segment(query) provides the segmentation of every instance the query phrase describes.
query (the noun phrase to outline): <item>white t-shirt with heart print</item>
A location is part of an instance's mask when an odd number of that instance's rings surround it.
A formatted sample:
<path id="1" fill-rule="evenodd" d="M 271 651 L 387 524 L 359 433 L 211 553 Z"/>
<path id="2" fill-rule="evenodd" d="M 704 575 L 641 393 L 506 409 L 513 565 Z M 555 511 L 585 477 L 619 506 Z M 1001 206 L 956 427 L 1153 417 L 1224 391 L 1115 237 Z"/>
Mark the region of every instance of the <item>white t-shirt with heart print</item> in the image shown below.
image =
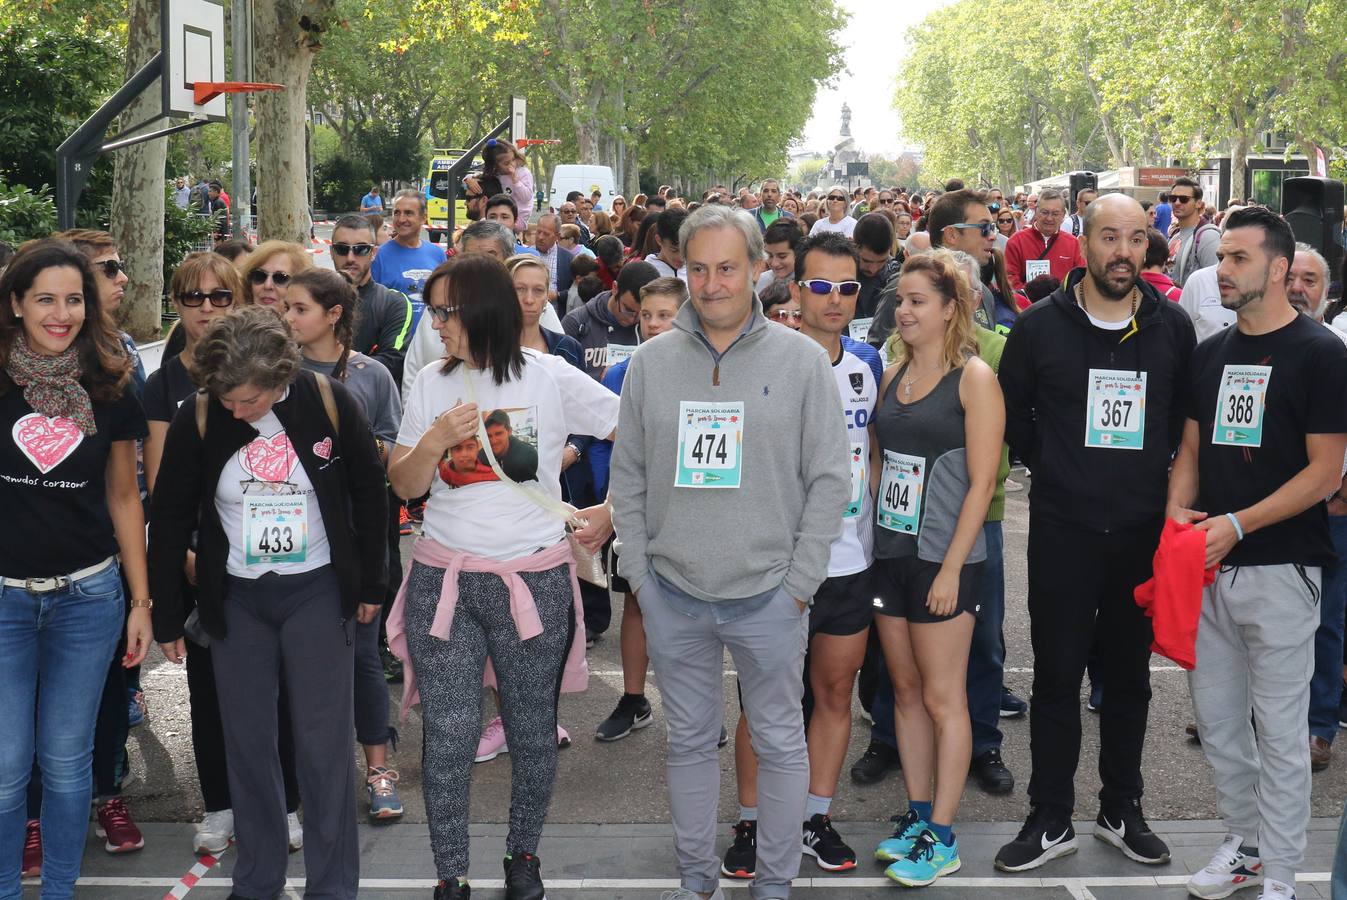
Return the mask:
<path id="1" fill-rule="evenodd" d="M 290 575 L 312 571 L 330 564 L 332 556 L 313 484 L 299 460 L 299 455 L 274 412 L 269 412 L 251 425 L 258 431 L 258 437 L 238 450 L 223 467 L 216 488 L 216 508 L 229 543 L 229 556 L 225 570 L 229 575 L 255 580 L 268 572 Z M 301 562 L 279 562 L 247 565 L 245 552 L 245 489 L 248 496 L 281 495 L 302 495 L 307 497 L 307 527 L 305 559 Z"/>

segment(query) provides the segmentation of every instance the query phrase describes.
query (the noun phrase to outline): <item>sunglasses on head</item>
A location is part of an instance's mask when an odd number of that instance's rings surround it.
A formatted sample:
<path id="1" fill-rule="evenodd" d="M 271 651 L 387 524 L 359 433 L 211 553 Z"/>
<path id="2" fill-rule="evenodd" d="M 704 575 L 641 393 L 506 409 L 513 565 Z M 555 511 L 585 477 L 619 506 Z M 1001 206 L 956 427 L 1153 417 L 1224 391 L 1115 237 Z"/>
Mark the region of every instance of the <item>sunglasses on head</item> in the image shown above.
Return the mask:
<path id="1" fill-rule="evenodd" d="M 119 273 L 125 273 L 127 268 L 123 261 L 116 259 L 110 259 L 92 264 L 96 267 L 100 268 L 105 276 L 110 279 L 115 279 Z"/>
<path id="2" fill-rule="evenodd" d="M 331 248 L 333 254 L 342 256 L 353 255 L 360 257 L 368 256 L 375 246 L 368 243 L 351 244 L 343 243 L 332 243 Z"/>
<path id="3" fill-rule="evenodd" d="M 225 289 L 217 289 L 209 292 L 195 291 L 184 292 L 177 295 L 177 300 L 182 306 L 190 308 L 199 308 L 208 300 L 213 307 L 222 308 L 232 305 L 233 299 L 232 291 Z"/>
<path id="4" fill-rule="evenodd" d="M 841 296 L 853 296 L 859 293 L 861 286 L 859 281 L 852 280 L 839 282 L 835 282 L 824 279 L 810 279 L 798 281 L 799 286 L 808 289 L 811 293 L 822 296 L 830 294 L 835 288 Z"/>
<path id="5" fill-rule="evenodd" d="M 262 285 L 270 278 L 275 286 L 286 286 L 290 281 L 292 276 L 284 272 L 272 272 L 262 269 L 256 269 L 251 272 L 249 276 L 249 280 L 253 285 L 258 286 Z"/>
<path id="6" fill-rule="evenodd" d="M 995 230 L 995 223 L 991 222 L 984 222 L 980 223 L 958 223 L 951 226 L 961 230 L 966 229 L 977 229 L 982 237 L 991 237 Z"/>

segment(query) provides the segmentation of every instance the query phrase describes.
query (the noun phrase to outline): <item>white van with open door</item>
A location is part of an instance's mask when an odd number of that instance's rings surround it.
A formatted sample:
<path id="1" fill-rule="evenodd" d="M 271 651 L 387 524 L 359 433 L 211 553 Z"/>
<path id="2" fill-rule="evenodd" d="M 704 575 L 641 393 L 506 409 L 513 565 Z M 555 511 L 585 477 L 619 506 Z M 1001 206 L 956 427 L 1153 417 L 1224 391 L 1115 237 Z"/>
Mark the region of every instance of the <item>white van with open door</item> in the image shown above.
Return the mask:
<path id="1" fill-rule="evenodd" d="M 601 205 L 604 210 L 611 210 L 611 201 L 615 194 L 613 170 L 609 167 L 593 165 L 568 165 L 557 165 L 553 173 L 548 204 L 553 209 L 559 208 L 571 191 L 579 191 L 588 199 L 596 189 L 601 193 Z"/>

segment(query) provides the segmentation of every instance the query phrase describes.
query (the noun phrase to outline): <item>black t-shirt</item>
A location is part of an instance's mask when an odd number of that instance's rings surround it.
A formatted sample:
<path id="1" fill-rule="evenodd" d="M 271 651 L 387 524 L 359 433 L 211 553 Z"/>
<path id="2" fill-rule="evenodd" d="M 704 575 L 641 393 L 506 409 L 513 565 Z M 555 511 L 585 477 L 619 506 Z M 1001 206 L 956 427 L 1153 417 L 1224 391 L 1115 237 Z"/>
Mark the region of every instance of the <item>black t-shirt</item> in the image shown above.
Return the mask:
<path id="1" fill-rule="evenodd" d="M 190 377 L 180 357 L 176 355 L 164 360 L 159 369 L 149 375 L 145 385 L 143 399 L 145 416 L 150 421 L 171 422 L 182 403 L 194 395 L 197 387 Z"/>
<path id="2" fill-rule="evenodd" d="M 35 413 L 16 386 L 0 397 L 0 422 L 9 423 L 0 442 L 0 542 L 0 576 L 14 578 L 62 576 L 102 561 L 119 551 L 106 497 L 106 471 L 112 442 L 145 438 L 148 426 L 139 400 L 129 384 L 117 402 L 93 404 L 97 434 L 85 435 L 68 418 L 48 419 Z"/>
<path id="3" fill-rule="evenodd" d="M 1307 466 L 1306 435 L 1347 433 L 1347 348 L 1337 336 L 1302 314 L 1291 323 L 1273 332 L 1252 337 L 1230 327 L 1200 343 L 1193 354 L 1193 387 L 1188 397 L 1186 415 L 1199 423 L 1199 509 L 1215 516 L 1244 509 L 1268 497 Z M 1296 516 L 1249 535 L 1235 546 L 1223 563 L 1232 566 L 1295 564 L 1319 566 L 1332 564 L 1336 559 L 1328 530 L 1326 504 L 1321 501 Z M 1261 418 L 1260 446 L 1233 446 L 1213 443 L 1219 403 L 1237 411 L 1243 399 L 1243 422 L 1253 421 L 1252 405 L 1247 396 L 1223 392 L 1227 366 L 1270 366 Z M 1221 426 L 1222 440 L 1234 432 L 1251 433 L 1251 427 L 1229 428 Z"/>

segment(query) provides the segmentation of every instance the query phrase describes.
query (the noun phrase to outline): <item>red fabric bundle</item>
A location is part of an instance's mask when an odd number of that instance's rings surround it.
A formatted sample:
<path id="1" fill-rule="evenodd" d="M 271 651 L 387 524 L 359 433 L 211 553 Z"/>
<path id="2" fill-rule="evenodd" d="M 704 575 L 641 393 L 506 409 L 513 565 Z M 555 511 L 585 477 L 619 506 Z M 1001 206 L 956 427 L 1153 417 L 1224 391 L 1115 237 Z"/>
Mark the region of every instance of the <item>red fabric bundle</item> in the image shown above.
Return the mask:
<path id="1" fill-rule="evenodd" d="M 1135 601 L 1153 621 L 1153 651 L 1170 659 L 1187 671 L 1195 667 L 1195 644 L 1203 596 L 1203 588 L 1215 581 L 1216 568 L 1204 569 L 1206 535 L 1189 524 L 1185 525 L 1167 518 L 1153 562 L 1153 577 L 1134 590 Z"/>

